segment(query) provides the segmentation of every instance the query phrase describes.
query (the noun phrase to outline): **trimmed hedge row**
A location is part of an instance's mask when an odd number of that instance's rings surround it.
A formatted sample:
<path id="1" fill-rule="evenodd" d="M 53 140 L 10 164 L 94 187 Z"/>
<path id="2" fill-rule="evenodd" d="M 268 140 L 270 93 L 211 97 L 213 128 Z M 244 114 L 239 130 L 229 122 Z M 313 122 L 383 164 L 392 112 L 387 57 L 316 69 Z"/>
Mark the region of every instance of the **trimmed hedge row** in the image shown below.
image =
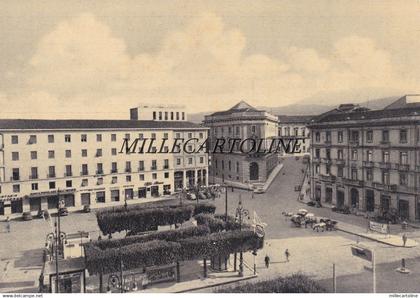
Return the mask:
<path id="1" fill-rule="evenodd" d="M 92 244 L 103 250 L 105 249 L 116 248 L 137 243 L 142 243 L 154 240 L 177 241 L 177 240 L 186 238 L 206 235 L 210 233 L 210 231 L 208 227 L 204 225 L 199 226 L 194 226 L 190 227 L 164 231 L 155 232 L 147 234 L 141 235 L 137 235 L 124 238 L 120 239 L 103 240 L 97 241 L 92 242 Z"/>
<path id="2" fill-rule="evenodd" d="M 85 254 L 86 252 L 86 267 L 91 275 L 101 273 L 106 274 L 115 272 L 119 272 L 122 259 L 124 270 L 128 270 L 145 267 L 169 264 L 176 261 L 181 248 L 179 243 L 160 240 L 155 240 L 143 243 L 137 243 L 125 246 L 120 249 L 115 248 L 111 249 L 102 250 L 92 245 L 86 245 Z"/>
<path id="3" fill-rule="evenodd" d="M 113 248 L 102 250 L 91 242 L 85 246 L 86 260 L 86 266 L 90 274 L 118 272 L 120 267 L 120 250 L 121 252 L 125 269 L 130 269 L 168 264 L 178 261 L 189 260 L 196 260 L 222 254 L 228 254 L 243 251 L 257 250 L 263 247 L 264 239 L 257 236 L 256 234 L 249 230 L 239 231 L 239 230 L 211 234 L 198 237 L 192 237 L 185 239 L 181 239 L 176 242 L 161 240 L 155 240 L 142 243 L 136 243 L 121 247 L 121 249 Z"/>
<path id="4" fill-rule="evenodd" d="M 317 282 L 304 275 L 300 274 L 293 274 L 293 275 L 274 279 L 256 282 L 252 282 L 242 283 L 236 286 L 222 287 L 218 288 L 215 292 L 220 293 L 324 293 L 327 291 L 320 286 Z"/>
<path id="5" fill-rule="evenodd" d="M 197 220 L 197 225 L 207 225 L 209 228 L 211 233 L 218 232 L 225 230 L 227 231 L 232 230 L 236 230 L 240 229 L 240 225 L 237 221 L 234 216 L 228 216 L 227 221 L 225 221 L 225 215 L 219 214 L 214 215 L 210 214 L 200 213 L 193 217 Z M 242 223 L 242 229 L 249 229 L 250 225 Z"/>
<path id="6" fill-rule="evenodd" d="M 130 231 L 139 232 L 148 231 L 158 226 L 177 224 L 190 220 L 193 215 L 200 213 L 215 213 L 215 206 L 207 203 L 202 203 L 200 204 L 192 204 L 162 207 L 160 208 L 145 208 L 141 209 L 137 208 L 129 208 L 123 212 L 119 211 L 116 212 L 111 209 L 102 211 L 96 213 L 97 221 L 100 230 L 105 235 L 123 231 Z"/>

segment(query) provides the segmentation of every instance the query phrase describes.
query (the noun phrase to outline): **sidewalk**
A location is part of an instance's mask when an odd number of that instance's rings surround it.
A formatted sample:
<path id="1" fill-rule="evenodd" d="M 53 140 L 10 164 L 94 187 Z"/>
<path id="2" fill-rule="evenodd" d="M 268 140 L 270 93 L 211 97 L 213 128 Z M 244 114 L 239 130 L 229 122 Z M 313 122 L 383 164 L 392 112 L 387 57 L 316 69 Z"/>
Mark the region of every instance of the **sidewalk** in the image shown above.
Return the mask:
<path id="1" fill-rule="evenodd" d="M 393 246 L 397 247 L 405 247 L 407 248 L 415 247 L 419 244 L 417 242 L 411 239 L 407 239 L 406 245 L 404 246 L 403 243 L 402 236 L 393 234 L 387 235 L 377 233 L 373 232 L 367 232 L 367 230 L 362 228 L 358 226 L 352 225 L 342 222 L 337 222 L 337 230 L 347 233 L 355 235 L 374 241 Z"/>

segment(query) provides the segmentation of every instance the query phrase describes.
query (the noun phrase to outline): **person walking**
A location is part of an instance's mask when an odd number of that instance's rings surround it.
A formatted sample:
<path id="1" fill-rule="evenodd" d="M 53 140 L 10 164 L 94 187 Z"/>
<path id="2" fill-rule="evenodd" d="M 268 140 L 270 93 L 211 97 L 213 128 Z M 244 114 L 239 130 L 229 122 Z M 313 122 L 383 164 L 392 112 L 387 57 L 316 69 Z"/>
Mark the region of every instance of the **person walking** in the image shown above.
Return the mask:
<path id="1" fill-rule="evenodd" d="M 8 216 L 6 219 L 6 229 L 7 233 L 10 233 L 11 231 L 10 219 Z"/>
<path id="2" fill-rule="evenodd" d="M 270 260 L 269 256 L 267 254 L 264 259 L 266 268 L 268 269 L 269 268 Z"/>
<path id="3" fill-rule="evenodd" d="M 404 233 L 402 236 L 403 246 L 405 247 L 406 246 L 407 238 L 406 234 Z"/>
<path id="4" fill-rule="evenodd" d="M 286 249 L 285 252 L 286 262 L 289 262 L 290 253 L 288 249 Z"/>

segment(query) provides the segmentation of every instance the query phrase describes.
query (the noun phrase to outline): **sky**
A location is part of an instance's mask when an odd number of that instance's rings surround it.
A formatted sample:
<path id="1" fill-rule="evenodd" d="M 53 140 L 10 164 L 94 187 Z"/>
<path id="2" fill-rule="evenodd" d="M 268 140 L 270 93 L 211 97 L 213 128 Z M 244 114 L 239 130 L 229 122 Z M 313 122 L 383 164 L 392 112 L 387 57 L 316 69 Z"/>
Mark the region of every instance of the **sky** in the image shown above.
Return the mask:
<path id="1" fill-rule="evenodd" d="M 196 0 L 121 0 L 117 1 L 35 0 L 10 1 L 4 0 L 0 2 L 0 118 L 78 118 L 127 119 L 129 108 L 145 103 L 184 104 L 190 113 L 228 109 L 240 100 L 244 100 L 252 105 L 274 107 L 300 103 L 338 104 L 350 98 L 355 101 L 420 92 L 420 0 L 316 0 L 275 0 L 271 1 L 225 0 L 200 1 Z"/>

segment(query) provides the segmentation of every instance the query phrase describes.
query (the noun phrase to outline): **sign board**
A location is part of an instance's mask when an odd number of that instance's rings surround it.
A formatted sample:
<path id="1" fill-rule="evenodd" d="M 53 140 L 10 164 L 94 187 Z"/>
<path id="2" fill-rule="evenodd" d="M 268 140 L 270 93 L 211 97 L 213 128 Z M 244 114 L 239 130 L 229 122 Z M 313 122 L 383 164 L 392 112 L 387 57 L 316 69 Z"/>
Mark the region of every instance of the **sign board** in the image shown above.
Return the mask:
<path id="1" fill-rule="evenodd" d="M 372 261 L 372 252 L 370 249 L 358 246 L 352 246 L 351 249 L 353 255 L 368 261 Z"/>
<path id="2" fill-rule="evenodd" d="M 376 232 L 384 234 L 388 234 L 389 232 L 388 224 L 383 224 L 371 221 L 369 223 L 369 229 Z"/>

